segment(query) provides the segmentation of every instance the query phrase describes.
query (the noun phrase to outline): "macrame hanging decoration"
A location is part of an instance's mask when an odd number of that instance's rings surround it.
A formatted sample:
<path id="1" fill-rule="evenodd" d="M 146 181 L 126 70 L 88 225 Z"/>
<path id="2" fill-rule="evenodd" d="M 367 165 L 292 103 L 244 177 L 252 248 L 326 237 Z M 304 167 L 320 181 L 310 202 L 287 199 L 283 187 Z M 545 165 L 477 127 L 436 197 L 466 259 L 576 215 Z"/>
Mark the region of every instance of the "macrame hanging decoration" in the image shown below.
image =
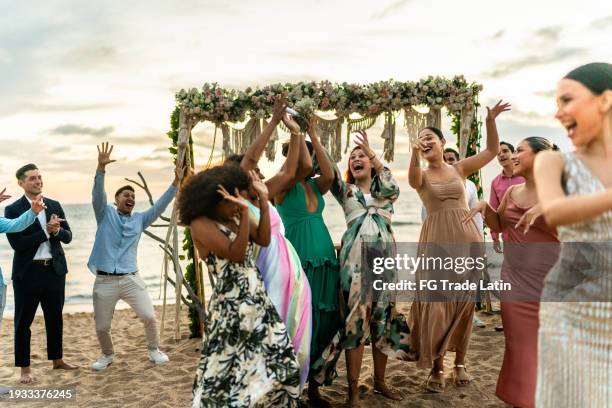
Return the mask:
<path id="1" fill-rule="evenodd" d="M 357 119 L 347 119 L 347 141 L 344 153 L 347 153 L 350 145 L 350 137 L 353 132 L 361 130 L 366 130 L 372 127 L 376 123 L 377 116 L 373 115 L 369 116 L 365 116 L 361 118 Z"/>
<path id="2" fill-rule="evenodd" d="M 385 112 L 385 122 L 383 130 L 381 136 L 384 140 L 383 157 L 386 162 L 390 162 L 393 161 L 394 155 L 395 136 L 396 130 L 396 123 L 395 116 L 393 112 Z"/>
<path id="3" fill-rule="evenodd" d="M 234 154 L 234 150 L 233 149 L 230 128 L 226 123 L 222 123 L 221 128 L 223 140 L 222 148 L 223 152 L 223 159 L 224 159 L 233 154 Z"/>
<path id="4" fill-rule="evenodd" d="M 237 128 L 231 127 L 231 144 L 232 150 L 234 154 L 239 154 L 242 150 L 242 145 L 245 135 L 245 129 L 243 128 Z"/>
<path id="5" fill-rule="evenodd" d="M 416 141 L 418 134 L 420 130 L 427 126 L 427 115 L 419 113 L 412 107 L 407 107 L 404 111 L 404 125 L 407 131 L 409 138 L 409 149 L 411 149 L 413 145 Z"/>
<path id="6" fill-rule="evenodd" d="M 459 151 L 461 159 L 465 158 L 467 153 L 468 143 L 470 137 L 472 125 L 472 121 L 474 120 L 474 110 L 472 105 L 468 105 L 462 108 L 460 116 L 460 128 L 458 137 L 459 141 Z"/>
<path id="7" fill-rule="evenodd" d="M 241 151 L 239 151 L 242 155 L 246 150 L 255 140 L 261 133 L 261 121 L 257 118 L 251 118 L 246 124 L 244 130 L 245 133 L 243 138 Z"/>
<path id="8" fill-rule="evenodd" d="M 343 118 L 341 117 L 334 119 L 327 119 L 317 116 L 317 134 L 323 146 L 329 151 L 332 158 L 335 162 L 340 162 L 342 155 L 341 145 L 342 143 L 342 130 Z"/>
<path id="9" fill-rule="evenodd" d="M 276 142 L 277 142 L 279 138 L 277 129 L 276 126 L 273 130 L 268 143 L 266 147 L 265 154 L 266 152 L 266 158 L 270 161 L 274 161 L 276 154 Z M 267 127 L 268 123 L 266 119 L 263 119 L 263 128 Z"/>
<path id="10" fill-rule="evenodd" d="M 427 115 L 427 126 L 435 127 L 439 129 L 441 128 L 441 109 L 439 108 L 435 108 L 431 107 Z"/>
<path id="11" fill-rule="evenodd" d="M 231 141 L 230 146 L 232 147 L 233 153 L 240 154 L 244 153 L 246 150 L 257 137 L 261 132 L 261 124 L 259 119 L 255 118 L 250 118 L 247 122 L 243 128 L 231 128 Z"/>

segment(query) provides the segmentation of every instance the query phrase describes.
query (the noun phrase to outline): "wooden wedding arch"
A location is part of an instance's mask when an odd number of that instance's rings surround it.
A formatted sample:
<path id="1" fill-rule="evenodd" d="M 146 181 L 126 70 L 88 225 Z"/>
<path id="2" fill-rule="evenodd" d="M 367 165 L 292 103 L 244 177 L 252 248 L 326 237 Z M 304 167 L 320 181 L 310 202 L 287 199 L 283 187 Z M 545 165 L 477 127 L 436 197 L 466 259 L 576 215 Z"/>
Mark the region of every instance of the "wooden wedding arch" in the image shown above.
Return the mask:
<path id="1" fill-rule="evenodd" d="M 450 79 L 431 76 L 415 82 L 385 81 L 368 84 L 332 83 L 328 81 L 276 84 L 254 89 L 248 88 L 242 91 L 220 87 L 217 83 L 206 83 L 201 89 L 181 90 L 176 95 L 176 106 L 171 116 L 171 129 L 168 133 L 171 143 L 170 149 L 176 164 L 187 167 L 192 173 L 195 169 L 192 130 L 199 122 L 210 121 L 216 126 L 212 151 L 205 167 L 210 165 L 217 142 L 217 133 L 221 135 L 221 151 L 223 157 L 235 153 L 242 153 L 258 135 L 271 115 L 275 97 L 282 94 L 290 106 L 304 116 L 318 115 L 318 135 L 334 160 L 339 161 L 348 148 L 352 132 L 371 128 L 381 115 L 384 119 L 384 128 L 380 137 L 384 140 L 384 161 L 393 161 L 395 150 L 397 121 L 402 122 L 410 142 L 414 141 L 419 130 L 426 126 L 440 127 L 443 110 L 450 116 L 451 126 L 462 158 L 478 152 L 481 138 L 481 124 L 477 117 L 478 99 L 482 86 L 475 83 L 468 83 L 462 75 Z M 192 243 L 189 228 L 185 228 L 180 245 L 177 221 L 177 206 L 175 200 L 164 243 L 163 288 L 163 306 L 161 326 L 163 332 L 166 319 L 166 298 L 168 281 L 174 285 L 176 298 L 174 313 L 174 338 L 180 339 L 180 315 L 181 301 L 189 307 L 191 337 L 205 335 L 203 323 L 206 309 L 205 277 L 202 264 Z M 275 130 L 266 149 L 266 158 L 274 160 L 278 143 L 278 134 Z M 475 183 L 481 197 L 480 174 L 475 174 L 470 177 Z M 182 258 L 188 261 L 184 273 L 181 266 Z M 174 280 L 169 276 L 170 264 L 174 272 Z M 214 286 L 214 279 L 207 273 L 210 284 Z M 188 293 L 183 298 L 182 287 Z"/>

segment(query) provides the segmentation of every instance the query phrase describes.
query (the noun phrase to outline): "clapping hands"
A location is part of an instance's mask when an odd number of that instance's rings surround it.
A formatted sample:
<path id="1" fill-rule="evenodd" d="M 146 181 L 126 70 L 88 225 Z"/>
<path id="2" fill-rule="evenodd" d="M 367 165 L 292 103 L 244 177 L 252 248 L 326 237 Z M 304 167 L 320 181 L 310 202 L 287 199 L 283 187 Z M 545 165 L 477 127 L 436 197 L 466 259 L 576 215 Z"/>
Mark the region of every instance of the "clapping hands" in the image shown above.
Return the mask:
<path id="1" fill-rule="evenodd" d="M 59 218 L 56 214 L 52 214 L 50 219 L 46 226 L 47 232 L 51 235 L 57 235 L 59 232 L 61 228 L 60 223 L 65 221 L 65 219 Z"/>
<path id="2" fill-rule="evenodd" d="M 12 196 L 5 194 L 6 188 L 4 188 L 0 194 L 0 202 L 4 201 L 10 198 Z"/>
<path id="3" fill-rule="evenodd" d="M 31 209 L 37 214 L 46 209 L 46 205 L 44 203 L 42 194 L 41 194 L 32 201 L 31 205 Z"/>

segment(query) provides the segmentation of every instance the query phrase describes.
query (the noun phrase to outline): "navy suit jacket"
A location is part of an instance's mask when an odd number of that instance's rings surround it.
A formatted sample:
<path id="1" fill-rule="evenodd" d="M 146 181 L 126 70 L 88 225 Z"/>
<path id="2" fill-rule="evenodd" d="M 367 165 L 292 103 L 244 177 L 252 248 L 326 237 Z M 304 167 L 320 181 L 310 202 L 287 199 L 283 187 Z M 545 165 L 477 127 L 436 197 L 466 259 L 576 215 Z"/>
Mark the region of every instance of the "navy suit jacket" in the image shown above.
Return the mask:
<path id="1" fill-rule="evenodd" d="M 24 230 L 20 232 L 6 234 L 11 247 L 15 250 L 13 261 L 12 274 L 12 279 L 15 280 L 26 278 L 26 273 L 40 245 L 48 240 L 51 245 L 52 261 L 53 268 L 56 274 L 61 276 L 67 274 L 67 265 L 63 249 L 61 243 L 67 244 L 71 242 L 72 238 L 72 234 L 69 226 L 66 221 L 61 222 L 60 226 L 60 230 L 57 236 L 51 235 L 48 239 L 43 228 L 37 218 L 34 223 Z M 25 196 L 23 197 L 5 208 L 5 217 L 11 219 L 17 218 L 32 207 Z M 47 208 L 45 210 L 47 221 L 49 220 L 52 214 L 56 214 L 59 218 L 65 219 L 65 215 L 60 203 L 54 200 L 44 197 L 43 200 Z"/>

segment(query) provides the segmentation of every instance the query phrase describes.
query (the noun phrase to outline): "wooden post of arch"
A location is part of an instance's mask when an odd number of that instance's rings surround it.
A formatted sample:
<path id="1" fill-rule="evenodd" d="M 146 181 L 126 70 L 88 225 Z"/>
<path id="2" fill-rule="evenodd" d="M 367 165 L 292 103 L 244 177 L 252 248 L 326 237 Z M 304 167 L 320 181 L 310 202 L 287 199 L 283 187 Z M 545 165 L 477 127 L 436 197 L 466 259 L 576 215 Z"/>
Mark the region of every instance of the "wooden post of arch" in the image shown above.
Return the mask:
<path id="1" fill-rule="evenodd" d="M 176 199 L 173 204 L 172 212 L 169 227 L 167 231 L 164 247 L 164 252 L 167 253 L 169 241 L 172 237 L 172 261 L 176 274 L 175 295 L 176 299 L 175 304 L 175 316 L 174 339 L 179 341 L 180 337 L 180 325 L 181 293 L 183 282 L 183 276 L 180 272 L 179 255 L 178 232 L 177 223 L 178 219 L 177 204 Z M 189 139 L 192 124 L 183 110 L 181 110 L 179 120 L 179 132 L 177 144 L 177 153 L 176 166 L 190 168 Z M 165 306 L 162 311 L 162 327 L 163 327 L 165 316 Z M 164 269 L 166 281 L 167 279 L 167 268 Z M 168 263 L 168 257 L 166 254 L 164 262 Z M 183 181 L 180 179 L 179 184 Z"/>

